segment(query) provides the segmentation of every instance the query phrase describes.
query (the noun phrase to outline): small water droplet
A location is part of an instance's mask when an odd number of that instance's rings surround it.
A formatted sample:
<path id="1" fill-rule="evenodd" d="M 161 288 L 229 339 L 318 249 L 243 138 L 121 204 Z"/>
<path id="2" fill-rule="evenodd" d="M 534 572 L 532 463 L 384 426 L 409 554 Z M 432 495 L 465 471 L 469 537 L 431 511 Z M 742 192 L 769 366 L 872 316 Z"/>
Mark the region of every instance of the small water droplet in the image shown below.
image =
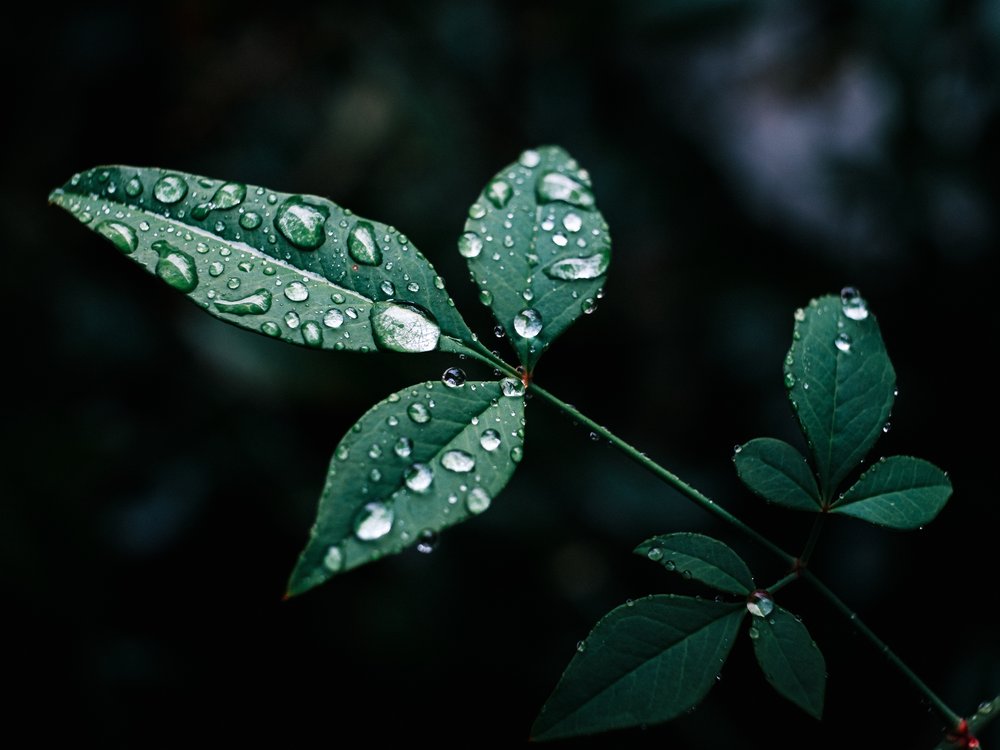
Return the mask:
<path id="1" fill-rule="evenodd" d="M 565 247 L 568 243 L 568 239 L 566 235 L 561 232 L 558 232 L 552 236 L 552 242 L 560 247 Z"/>
<path id="2" fill-rule="evenodd" d="M 370 222 L 358 220 L 354 225 L 349 234 L 348 241 L 348 252 L 355 261 L 362 264 L 374 266 L 382 263 L 382 252 L 378 244 L 374 227 Z"/>
<path id="3" fill-rule="evenodd" d="M 486 491 L 480 487 L 476 487 L 470 491 L 466 497 L 466 506 L 469 512 L 473 514 L 480 514 L 489 508 L 492 499 Z"/>
<path id="4" fill-rule="evenodd" d="M 649 560 L 653 561 L 657 561 L 661 560 L 664 554 L 662 548 L 654 546 L 650 548 L 647 552 L 647 556 Z"/>
<path id="5" fill-rule="evenodd" d="M 387 535 L 391 530 L 394 519 L 394 512 L 392 507 L 382 502 L 371 502 L 363 506 L 355 517 L 354 524 L 355 536 L 362 541 L 375 541 Z"/>
<path id="6" fill-rule="evenodd" d="M 481 219 L 486 215 L 487 211 L 485 207 L 478 203 L 473 203 L 470 207 L 468 213 L 469 218 L 474 219 Z"/>
<path id="7" fill-rule="evenodd" d="M 423 530 L 419 533 L 416 547 L 417 551 L 423 554 L 430 554 L 437 548 L 439 541 L 439 534 L 432 529 L 428 528 Z"/>
<path id="8" fill-rule="evenodd" d="M 368 453 L 369 458 L 373 459 L 378 459 L 382 454 L 382 449 L 377 443 L 373 443 L 370 447 Z"/>
<path id="9" fill-rule="evenodd" d="M 247 212 L 240 216 L 239 223 L 241 227 L 247 230 L 255 230 L 262 224 L 262 217 L 257 212 Z"/>
<path id="10" fill-rule="evenodd" d="M 668 560 L 664 565 L 665 568 L 670 571 L 675 571 L 676 569 L 676 565 L 675 561 L 671 560 Z"/>
<path id="11" fill-rule="evenodd" d="M 136 175 L 127 181 L 124 187 L 124 190 L 127 196 L 132 197 L 136 197 L 142 193 L 143 189 L 142 183 Z"/>
<path id="12" fill-rule="evenodd" d="M 308 288 L 301 282 L 297 281 L 293 281 L 285 288 L 284 293 L 285 297 L 291 301 L 296 302 L 301 302 L 306 300 L 309 296 Z"/>
<path id="13" fill-rule="evenodd" d="M 293 245 L 303 250 L 315 250 L 324 242 L 325 236 L 324 227 L 329 215 L 329 210 L 326 206 L 307 203 L 301 196 L 292 196 L 285 200 L 275 213 L 274 223 L 279 232 Z"/>
<path id="14" fill-rule="evenodd" d="M 430 411 L 424 403 L 420 402 L 413 402 L 407 408 L 407 413 L 410 419 L 415 423 L 420 424 L 424 424 L 430 421 L 431 417 Z"/>
<path id="15" fill-rule="evenodd" d="M 501 434 L 496 430 L 491 428 L 483 431 L 480 437 L 480 444 L 483 449 L 491 452 L 496 450 L 501 445 Z"/>
<path id="16" fill-rule="evenodd" d="M 394 297 L 396 292 L 395 288 L 392 282 L 388 280 L 383 280 L 380 285 L 381 291 L 389 297 Z"/>
<path id="17" fill-rule="evenodd" d="M 860 293 L 856 288 L 849 286 L 845 286 L 841 291 L 842 310 L 845 316 L 853 320 L 858 321 L 866 319 L 869 314 L 865 300 L 861 297 Z"/>
<path id="18" fill-rule="evenodd" d="M 381 481 L 382 476 L 381 472 L 378 468 L 374 468 L 369 472 L 369 477 L 372 482 L 377 482 Z"/>
<path id="19" fill-rule="evenodd" d="M 786 372 L 784 376 L 784 383 L 786 388 L 790 389 L 794 387 L 796 383 L 795 375 L 791 372 Z"/>
<path id="20" fill-rule="evenodd" d="M 755 625 L 751 625 L 748 632 L 749 636 L 753 641 L 759 638 L 759 630 Z"/>
<path id="21" fill-rule="evenodd" d="M 408 436 L 401 436 L 397 441 L 393 447 L 393 450 L 396 455 L 401 458 L 406 458 L 411 455 L 413 448 L 413 442 Z"/>
<path id="22" fill-rule="evenodd" d="M 194 261 L 192 257 L 163 240 L 152 243 L 151 247 L 159 256 L 155 269 L 156 274 L 169 285 L 185 293 L 193 291 L 198 286 L 198 278 Z"/>
<path id="23" fill-rule="evenodd" d="M 234 300 L 214 299 L 214 305 L 219 311 L 238 316 L 264 314 L 271 308 L 272 296 L 268 290 L 262 288 L 249 295 Z"/>
<path id="24" fill-rule="evenodd" d="M 488 306 L 492 304 L 493 300 L 493 294 L 488 290 L 484 289 L 479 292 L 479 301 L 484 305 Z"/>
<path id="25" fill-rule="evenodd" d="M 476 462 L 474 457 L 470 454 L 461 450 L 449 450 L 442 455 L 441 459 L 441 463 L 444 468 L 450 471 L 458 473 L 466 473 L 470 472 L 475 468 Z"/>
<path id="26" fill-rule="evenodd" d="M 268 321 L 261 324 L 260 329 L 262 333 L 271 337 L 276 337 L 280 335 L 280 328 L 278 324 L 272 321 Z"/>
<path id="27" fill-rule="evenodd" d="M 415 305 L 390 302 L 378 302 L 372 306 L 370 316 L 373 338 L 381 348 L 393 351 L 410 353 L 431 351 L 437 348 L 440 336 L 440 328 L 430 313 Z"/>
<path id="28" fill-rule="evenodd" d="M 593 313 L 597 308 L 596 301 L 592 298 L 588 297 L 582 301 L 580 306 L 581 310 L 584 314 L 589 315 Z"/>
<path id="29" fill-rule="evenodd" d="M 538 182 L 536 188 L 536 194 L 539 202 L 545 203 L 558 201 L 570 204 L 585 209 L 590 209 L 594 207 L 595 201 L 592 191 L 581 183 L 567 175 L 557 172 L 549 172 L 544 174 Z"/>
<path id="30" fill-rule="evenodd" d="M 835 338 L 835 345 L 838 350 L 845 353 L 849 353 L 851 351 L 852 341 L 851 337 L 846 332 L 842 332 Z"/>
<path id="31" fill-rule="evenodd" d="M 343 554 L 340 548 L 336 545 L 332 545 L 328 549 L 327 553 L 324 558 L 323 564 L 329 571 L 335 573 L 340 571 L 343 565 Z"/>
<path id="32" fill-rule="evenodd" d="M 347 317 L 353 320 L 358 318 L 358 311 L 353 307 L 349 307 L 345 309 L 345 313 Z"/>
<path id="33" fill-rule="evenodd" d="M 583 639 L 577 642 L 576 647 L 577 652 L 582 653 L 586 650 L 586 643 Z"/>
<path id="34" fill-rule="evenodd" d="M 513 191 L 509 183 L 503 180 L 495 180 L 488 185 L 487 194 L 487 198 L 496 208 L 500 209 L 505 207 L 511 198 Z"/>
<path id="35" fill-rule="evenodd" d="M 173 204 L 182 200 L 186 195 L 188 191 L 188 186 L 185 180 L 180 175 L 174 174 L 163 175 L 154 185 L 153 192 L 155 198 L 162 203 L 167 204 Z"/>
<path id="36" fill-rule="evenodd" d="M 299 316 L 295 311 L 290 311 L 285 314 L 284 318 L 285 324 L 291 329 L 295 329 L 299 327 L 301 321 Z"/>
<path id="37" fill-rule="evenodd" d="M 540 163 L 541 159 L 540 153 L 536 150 L 532 149 L 528 149 L 521 153 L 518 161 L 521 165 L 530 169 L 536 167 Z"/>
<path id="38" fill-rule="evenodd" d="M 465 386 L 466 378 L 466 374 L 462 369 L 455 367 L 450 367 L 445 370 L 442 376 L 442 382 L 447 386 L 453 388 Z"/>
<path id="39" fill-rule="evenodd" d="M 805 320 L 805 310 L 802 308 L 797 308 L 794 314 L 794 318 L 796 322 L 801 322 Z"/>
<path id="40" fill-rule="evenodd" d="M 483 248 L 483 242 L 479 235 L 472 232 L 466 232 L 459 238 L 458 245 L 459 253 L 466 258 L 474 258 L 480 255 Z"/>
<path id="41" fill-rule="evenodd" d="M 96 231 L 110 241 L 122 252 L 129 255 L 137 249 L 138 239 L 136 232 L 129 226 L 115 221 L 106 221 L 96 226 Z"/>
<path id="42" fill-rule="evenodd" d="M 538 311 L 532 308 L 524 309 L 514 317 L 514 330 L 522 337 L 528 339 L 534 338 L 541 332 L 543 325 L 542 317 Z"/>
<path id="43" fill-rule="evenodd" d="M 332 307 L 325 315 L 323 321 L 325 326 L 334 329 L 338 328 L 344 323 L 344 315 L 338 310 Z"/>
<path id="44" fill-rule="evenodd" d="M 743 446 L 739 444 L 735 444 L 733 450 L 733 454 L 738 454 L 742 452 L 743 448 Z"/>
<path id="45" fill-rule="evenodd" d="M 307 321 L 303 324 L 301 333 L 305 344 L 311 347 L 318 348 L 322 346 L 323 340 L 322 330 L 319 324 L 314 321 Z"/>
<path id="46" fill-rule="evenodd" d="M 336 304 L 342 304 L 346 301 L 344 295 L 338 292 L 336 292 L 331 294 L 331 300 Z"/>
<path id="47" fill-rule="evenodd" d="M 433 479 L 433 471 L 429 465 L 422 463 L 415 463 L 408 468 L 404 474 L 404 481 L 407 487 L 411 490 L 418 493 L 423 493 L 427 491 L 432 483 Z"/>
<path id="48" fill-rule="evenodd" d="M 523 448 L 520 446 L 515 446 L 511 449 L 510 456 L 511 460 L 516 464 L 522 460 L 523 456 Z"/>
<path id="49" fill-rule="evenodd" d="M 774 608 L 774 602 L 769 592 L 763 589 L 756 589 L 748 595 L 746 602 L 747 610 L 753 615 L 759 617 L 766 617 L 771 614 Z"/>

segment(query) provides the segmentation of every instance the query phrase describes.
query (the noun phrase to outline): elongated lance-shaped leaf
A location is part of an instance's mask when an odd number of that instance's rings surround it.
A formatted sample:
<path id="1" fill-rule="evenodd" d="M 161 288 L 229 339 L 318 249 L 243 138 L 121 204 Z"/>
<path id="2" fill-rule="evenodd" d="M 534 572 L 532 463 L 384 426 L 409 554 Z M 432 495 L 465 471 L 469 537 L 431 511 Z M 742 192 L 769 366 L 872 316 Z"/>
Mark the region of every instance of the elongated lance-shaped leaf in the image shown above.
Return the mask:
<path id="1" fill-rule="evenodd" d="M 430 539 L 441 530 L 485 511 L 508 481 L 522 454 L 524 402 L 520 380 L 506 379 L 500 382 L 468 382 L 457 388 L 429 381 L 394 393 L 367 412 L 339 443 L 332 458 L 311 536 L 290 578 L 289 595 L 299 594 L 339 573 Z"/>
<path id="2" fill-rule="evenodd" d="M 735 594 L 746 595 L 756 587 L 746 563 L 732 549 L 722 542 L 704 535 L 693 533 L 672 533 L 651 538 L 638 546 L 634 552 L 662 565 L 668 570 L 689 579 L 697 580 L 719 590 Z"/>
<path id="3" fill-rule="evenodd" d="M 812 300 L 807 307 L 796 311 L 793 343 L 785 360 L 785 382 L 791 403 L 813 452 L 822 497 L 829 502 L 837 486 L 868 452 L 880 434 L 890 415 L 895 393 L 895 373 L 887 354 L 874 316 L 855 289 L 845 288 L 840 297 L 828 296 Z"/>
<path id="4" fill-rule="evenodd" d="M 894 456 L 879 460 L 866 471 L 835 504 L 833 512 L 853 516 L 880 525 L 898 529 L 913 529 L 930 522 L 945 505 L 952 492 L 951 482 L 943 471 L 925 460 L 907 456 Z"/>
<path id="5" fill-rule="evenodd" d="M 794 447 L 783 441 L 770 438 L 758 438 L 739 447 L 733 457 L 738 476 L 749 489 L 767 501 L 793 509 L 808 511 L 819 511 L 822 506 L 815 478 L 807 460 Z"/>
<path id="6" fill-rule="evenodd" d="M 672 595 L 653 595 L 616 608 L 599 621 L 586 640 L 578 644 L 577 652 L 531 729 L 533 740 L 548 740 L 667 721 L 698 704 L 712 686 L 731 649 L 740 622 L 747 611 L 743 604 L 730 604 Z"/>
<path id="7" fill-rule="evenodd" d="M 255 186 L 154 169 L 109 165 L 77 174 L 49 198 L 112 243 L 123 253 L 219 319 L 274 337 L 308 346 L 341 350 L 419 352 L 432 350 L 465 351 L 474 338 L 453 304 L 432 266 L 403 234 L 381 223 L 363 219 L 323 198 L 282 193 Z"/>
<path id="8" fill-rule="evenodd" d="M 767 617 L 753 616 L 749 632 L 758 662 L 768 682 L 784 697 L 818 719 L 822 716 L 825 695 L 826 675 L 825 659 L 803 623 L 782 607 L 775 605 Z"/>
<path id="9" fill-rule="evenodd" d="M 522 364 L 530 372 L 547 346 L 580 315 L 594 311 L 610 261 L 610 238 L 606 222 L 597 210 L 588 174 L 562 149 L 550 146 L 524 151 L 518 161 L 504 168 L 492 178 L 471 208 L 458 247 L 480 289 L 480 299 L 490 307 L 512 343 Z"/>

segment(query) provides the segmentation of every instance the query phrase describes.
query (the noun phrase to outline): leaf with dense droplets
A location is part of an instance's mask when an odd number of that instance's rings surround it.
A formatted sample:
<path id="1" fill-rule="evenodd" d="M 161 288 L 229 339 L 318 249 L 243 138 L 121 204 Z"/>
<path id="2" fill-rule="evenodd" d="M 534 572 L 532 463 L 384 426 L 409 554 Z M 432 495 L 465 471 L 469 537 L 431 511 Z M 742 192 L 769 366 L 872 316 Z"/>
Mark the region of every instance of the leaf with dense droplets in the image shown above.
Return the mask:
<path id="1" fill-rule="evenodd" d="M 461 352 L 477 345 L 432 266 L 403 234 L 381 223 L 361 219 L 328 200 L 312 196 L 280 193 L 264 188 L 153 169 L 109 165 L 81 173 L 51 194 L 50 199 L 110 241 L 123 253 L 220 319 L 264 334 L 311 347 L 363 351 L 423 352 L 438 349 Z"/>
<path id="2" fill-rule="evenodd" d="M 733 458 L 738 476 L 749 489 L 767 501 L 793 509 L 808 511 L 819 511 L 822 506 L 814 474 L 805 457 L 792 446 L 783 441 L 770 438 L 759 438 L 751 441 L 738 448 Z"/>
<path id="3" fill-rule="evenodd" d="M 856 291 L 847 288 L 840 297 L 828 296 L 812 300 L 808 306 L 796 312 L 793 341 L 785 361 L 785 380 L 790 400 L 813 453 L 822 496 L 829 500 L 837 486 L 868 452 L 881 434 L 890 414 L 895 395 L 895 373 L 884 346 L 876 320 Z"/>
<path id="4" fill-rule="evenodd" d="M 753 617 L 750 626 L 750 634 L 757 660 L 768 682 L 784 697 L 818 719 L 822 716 L 824 702 L 826 678 L 826 667 L 824 657 L 803 623 L 782 607 L 775 606 L 767 617 Z"/>
<path id="5" fill-rule="evenodd" d="M 689 579 L 697 580 L 721 591 L 743 595 L 754 589 L 755 585 L 751 574 L 745 562 L 727 545 L 711 537 L 694 533 L 672 533 L 651 538 L 639 545 L 633 552 L 662 565 L 668 570 Z"/>
<path id="6" fill-rule="evenodd" d="M 932 521 L 948 500 L 952 491 L 952 485 L 946 474 L 936 466 L 922 459 L 906 456 L 894 456 L 875 462 L 834 504 L 833 511 L 868 521 L 879 525 L 900 529 L 914 529 Z"/>
<path id="7" fill-rule="evenodd" d="M 605 220 L 596 208 L 589 176 L 567 152 L 555 146 L 524 151 L 518 160 L 494 175 L 471 208 L 458 247 L 481 291 L 480 299 L 491 309 L 508 336 L 522 364 L 531 372 L 544 349 L 579 316 L 593 311 L 601 294 L 610 258 L 610 238 Z"/>
<path id="8" fill-rule="evenodd" d="M 532 727 L 533 740 L 546 740 L 669 721 L 698 704 L 711 688 L 731 649 L 740 622 L 747 613 L 743 604 L 730 604 L 673 595 L 654 595 L 620 606 L 601 619 L 577 651 Z"/>
<path id="9" fill-rule="evenodd" d="M 513 473 L 522 449 L 524 405 L 523 389 L 515 396 L 507 396 L 500 382 L 464 381 L 463 385 L 452 387 L 432 381 L 396 392 L 369 410 L 342 439 L 334 453 L 309 541 L 300 557 L 289 582 L 289 594 L 298 594 L 321 583 L 336 574 L 420 543 L 422 532 L 437 532 L 485 511 Z"/>

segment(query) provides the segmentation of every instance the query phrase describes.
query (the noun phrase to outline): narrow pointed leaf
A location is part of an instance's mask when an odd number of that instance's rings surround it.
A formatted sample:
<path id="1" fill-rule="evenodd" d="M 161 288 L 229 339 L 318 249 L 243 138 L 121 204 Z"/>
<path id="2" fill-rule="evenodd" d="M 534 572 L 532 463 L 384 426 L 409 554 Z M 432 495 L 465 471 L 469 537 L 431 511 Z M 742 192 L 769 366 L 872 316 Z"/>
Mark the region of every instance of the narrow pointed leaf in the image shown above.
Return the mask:
<path id="1" fill-rule="evenodd" d="M 729 547 L 716 539 L 696 533 L 674 533 L 654 537 L 640 544 L 634 552 L 662 565 L 668 570 L 687 578 L 699 581 L 719 590 L 744 596 L 756 587 L 746 563 Z"/>
<path id="2" fill-rule="evenodd" d="M 746 612 L 743 604 L 729 604 L 671 595 L 654 595 L 614 609 L 599 621 L 570 663 L 532 728 L 532 739 L 545 740 L 589 734 L 614 729 L 668 721 L 698 704 L 713 684 L 731 649 L 739 624 Z"/>
<path id="3" fill-rule="evenodd" d="M 435 349 L 465 351 L 473 336 L 450 300 L 432 266 L 404 236 L 382 223 L 362 219 L 328 200 L 312 196 L 281 193 L 256 186 L 155 169 L 108 165 L 80 173 L 50 195 L 51 201 L 112 242 L 123 254 L 186 295 L 209 313 L 230 323 L 297 344 L 341 350 L 421 352 Z"/>
<path id="4" fill-rule="evenodd" d="M 937 467 L 924 460 L 907 456 L 894 456 L 879 461 L 866 471 L 835 505 L 833 512 L 842 513 L 880 525 L 898 529 L 914 529 L 931 521 L 945 505 L 952 492 L 952 485 L 946 474 Z"/>
<path id="5" fill-rule="evenodd" d="M 776 605 L 768 617 L 753 617 L 750 627 L 750 633 L 757 660 L 767 680 L 784 697 L 818 719 L 822 716 L 825 695 L 826 669 L 824 657 L 803 623 L 782 607 Z"/>
<path id="6" fill-rule="evenodd" d="M 505 396 L 500 382 L 468 382 L 456 389 L 429 381 L 395 393 L 369 410 L 339 443 L 332 459 L 310 538 L 290 578 L 289 595 L 299 594 L 340 573 L 419 543 L 422 539 L 486 510 L 511 476 L 522 452 L 524 396 Z"/>
<path id="7" fill-rule="evenodd" d="M 885 349 L 875 317 L 854 290 L 846 289 L 841 297 L 828 296 L 813 300 L 807 307 L 796 312 L 794 339 L 785 362 L 785 380 L 790 400 L 813 453 L 821 491 L 828 500 L 833 495 L 837 486 L 870 450 L 888 419 L 894 401 L 895 373 Z"/>
<path id="8" fill-rule="evenodd" d="M 605 279 L 610 257 L 610 238 L 606 222 L 596 207 L 589 177 L 569 154 L 556 146 L 523 151 L 518 161 L 502 169 L 492 178 L 471 208 L 458 245 L 481 292 L 481 300 L 490 306 L 529 373 L 549 344 L 582 314 L 592 312 Z"/>
<path id="9" fill-rule="evenodd" d="M 751 441 L 740 447 L 733 460 L 739 477 L 749 489 L 767 501 L 793 509 L 808 511 L 819 511 L 822 506 L 815 478 L 806 458 L 787 442 L 771 438 L 760 438 Z"/>

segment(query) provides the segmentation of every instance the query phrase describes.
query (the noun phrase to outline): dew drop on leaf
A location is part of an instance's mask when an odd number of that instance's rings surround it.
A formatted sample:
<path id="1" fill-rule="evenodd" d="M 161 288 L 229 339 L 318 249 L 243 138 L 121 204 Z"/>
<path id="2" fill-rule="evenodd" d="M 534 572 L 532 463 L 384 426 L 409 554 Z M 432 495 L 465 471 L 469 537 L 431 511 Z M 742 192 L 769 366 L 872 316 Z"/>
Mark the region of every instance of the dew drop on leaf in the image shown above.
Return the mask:
<path id="1" fill-rule="evenodd" d="M 759 617 L 766 617 L 771 614 L 774 608 L 774 602 L 769 592 L 763 589 L 757 589 L 750 593 L 747 598 L 746 603 L 747 610 L 753 615 Z"/>
<path id="2" fill-rule="evenodd" d="M 331 572 L 335 573 L 341 570 L 343 563 L 343 554 L 340 548 L 336 545 L 331 545 L 328 550 L 323 561 L 324 566 Z"/>
<path id="3" fill-rule="evenodd" d="M 480 444 L 483 449 L 491 452 L 496 450 L 501 445 L 501 434 L 496 430 L 491 428 L 483 431 L 480 437 Z"/>
<path id="4" fill-rule="evenodd" d="M 160 255 L 155 268 L 156 275 L 171 286 L 187 294 L 197 287 L 198 279 L 194 261 L 190 256 L 163 240 L 159 240 L 151 244 L 151 248 Z"/>
<path id="5" fill-rule="evenodd" d="M 247 212 L 240 216 L 239 223 L 241 227 L 247 230 L 255 230 L 262 224 L 262 217 L 257 212 Z"/>
<path id="6" fill-rule="evenodd" d="M 503 180 L 495 180 L 487 187 L 487 197 L 496 208 L 501 209 L 505 207 L 511 198 L 513 191 L 509 183 Z"/>
<path id="7" fill-rule="evenodd" d="M 163 175 L 154 185 L 153 192 L 155 198 L 163 204 L 173 204 L 182 200 L 186 195 L 188 191 L 188 186 L 186 182 L 180 175 L 174 174 Z"/>
<path id="8" fill-rule="evenodd" d="M 480 514 L 488 509 L 492 500 L 488 493 L 480 487 L 476 487 L 470 491 L 466 497 L 466 506 L 469 512 L 473 514 Z"/>
<path id="9" fill-rule="evenodd" d="M 136 232 L 129 226 L 119 222 L 111 221 L 106 221 L 96 226 L 96 231 L 110 241 L 122 252 L 126 254 L 130 254 L 136 250 L 138 242 Z"/>
<path id="10" fill-rule="evenodd" d="M 306 300 L 309 296 L 308 288 L 301 282 L 297 281 L 293 281 L 285 288 L 284 293 L 285 297 L 291 301 L 296 302 L 301 302 Z"/>
<path id="11" fill-rule="evenodd" d="M 841 290 L 840 297 L 841 295 L 842 308 L 844 315 L 853 320 L 858 321 L 866 319 L 869 314 L 865 300 L 861 297 L 860 293 L 855 287 L 847 286 Z"/>
<path id="12" fill-rule="evenodd" d="M 483 242 L 479 235 L 472 232 L 466 232 L 459 238 L 458 245 L 459 253 L 466 258 L 475 258 L 481 253 L 483 246 Z"/>
<path id="13" fill-rule="evenodd" d="M 304 250 L 314 250 L 322 244 L 325 238 L 324 229 L 329 213 L 327 206 L 319 206 L 306 203 L 302 197 L 294 196 L 285 200 L 275 214 L 274 223 L 279 232 L 293 245 Z"/>
<path id="14" fill-rule="evenodd" d="M 537 310 L 531 308 L 527 308 L 518 313 L 514 318 L 514 330 L 522 337 L 528 339 L 536 337 L 542 331 L 543 323 L 541 315 Z"/>
<path id="15" fill-rule="evenodd" d="M 401 436 L 394 445 L 393 450 L 395 454 L 401 458 L 406 458 L 411 455 L 413 448 L 413 442 L 408 436 Z"/>
<path id="16" fill-rule="evenodd" d="M 363 506 L 359 511 L 354 520 L 354 534 L 360 541 L 375 541 L 387 535 L 391 530 L 394 519 L 394 509 L 389 505 L 382 502 L 371 502 Z"/>
<path id="17" fill-rule="evenodd" d="M 466 473 L 470 472 L 475 468 L 476 462 L 474 457 L 470 454 L 461 450 L 449 450 L 442 455 L 441 459 L 441 463 L 444 468 L 455 473 Z"/>
<path id="18" fill-rule="evenodd" d="M 418 536 L 416 548 L 419 553 L 426 554 L 430 554 L 437 548 L 439 541 L 439 536 L 437 532 L 429 528 L 421 531 Z"/>
<path id="19" fill-rule="evenodd" d="M 507 397 L 520 397 L 524 395 L 525 390 L 523 382 L 520 379 L 511 377 L 507 377 L 500 381 L 501 392 Z"/>
<path id="20" fill-rule="evenodd" d="M 270 309 L 272 301 L 272 295 L 267 289 L 257 289 L 254 293 L 233 300 L 215 299 L 214 304 L 219 311 L 239 316 L 261 314 L 265 313 Z"/>
<path id="21" fill-rule="evenodd" d="M 837 349 L 842 352 L 847 353 L 851 352 L 852 341 L 851 337 L 846 332 L 842 332 L 837 335 L 834 343 Z"/>
<path id="22" fill-rule="evenodd" d="M 609 265 L 609 254 L 605 252 L 600 252 L 584 257 L 578 257 L 566 258 L 555 261 L 544 268 L 544 273 L 551 278 L 559 280 L 588 280 L 597 278 L 605 274 Z"/>
<path id="23" fill-rule="evenodd" d="M 311 347 L 318 348 L 322 346 L 323 340 L 322 330 L 318 323 L 314 321 L 306 321 L 302 327 L 301 333 L 305 344 Z"/>
<path id="24" fill-rule="evenodd" d="M 415 305 L 390 302 L 379 302 L 372 306 L 370 316 L 373 338 L 381 348 L 392 351 L 413 353 L 432 351 L 437 347 L 440 336 L 440 328 L 430 313 Z"/>
<path id="25" fill-rule="evenodd" d="M 536 192 L 539 202 L 544 203 L 559 201 L 585 209 L 594 208 L 595 200 L 592 192 L 588 187 L 568 176 L 559 172 L 548 172 L 541 177 L 536 186 Z"/>
<path id="26" fill-rule="evenodd" d="M 466 379 L 466 375 L 464 371 L 457 367 L 450 367 L 442 374 L 442 382 L 447 386 L 451 388 L 455 388 L 464 386 Z"/>
<path id="27" fill-rule="evenodd" d="M 337 309 L 333 308 L 326 313 L 323 320 L 325 326 L 332 329 L 337 329 L 344 323 L 344 315 Z"/>
<path id="28" fill-rule="evenodd" d="M 423 493 L 428 490 L 433 480 L 433 471 L 429 465 L 422 463 L 415 463 L 408 468 L 404 474 L 404 481 L 407 487 L 414 492 Z"/>
<path id="29" fill-rule="evenodd" d="M 424 403 L 420 402 L 414 402 L 407 407 L 407 413 L 410 419 L 415 423 L 420 424 L 424 424 L 430 421 L 431 417 L 430 411 Z"/>

